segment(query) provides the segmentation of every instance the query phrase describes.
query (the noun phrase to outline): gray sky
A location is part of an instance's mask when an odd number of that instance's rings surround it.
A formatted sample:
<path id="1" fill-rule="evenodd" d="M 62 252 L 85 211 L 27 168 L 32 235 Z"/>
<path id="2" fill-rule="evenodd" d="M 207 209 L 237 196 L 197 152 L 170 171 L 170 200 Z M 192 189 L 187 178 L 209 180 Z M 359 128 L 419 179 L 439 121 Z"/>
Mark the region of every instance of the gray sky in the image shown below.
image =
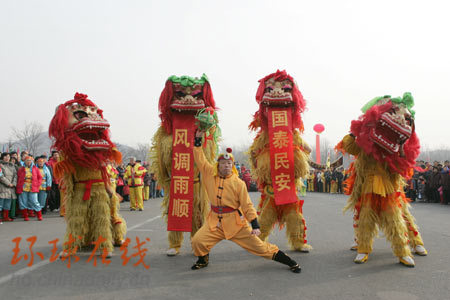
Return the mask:
<path id="1" fill-rule="evenodd" d="M 0 0 L 0 83 L 2 111 L 0 118 L 0 142 L 9 138 L 11 126 L 20 127 L 25 120 L 40 122 L 47 128 L 57 105 L 72 98 L 76 91 L 86 93 L 104 112 L 105 118 L 110 121 L 113 140 L 132 145 L 149 142 L 159 125 L 157 103 L 165 81 L 171 75 L 200 76 L 204 71 L 209 77 L 216 102 L 220 109 L 219 116 L 225 144 L 235 146 L 250 142 L 253 136 L 246 130 L 252 115 L 257 109 L 255 95 L 259 79 L 279 69 L 284 69 L 295 78 L 307 102 L 308 109 L 304 114 L 305 138 L 312 145 L 315 141 L 312 126 L 320 121 L 326 128 L 322 136 L 335 145 L 348 131 L 351 121 L 360 115 L 359 109 L 373 97 L 389 94 L 398 97 L 406 91 L 412 92 L 416 103 L 416 129 L 423 145 L 433 148 L 450 145 L 448 129 L 450 69 L 449 1 L 441 1 L 355 1 L 205 1 L 124 1 Z"/>

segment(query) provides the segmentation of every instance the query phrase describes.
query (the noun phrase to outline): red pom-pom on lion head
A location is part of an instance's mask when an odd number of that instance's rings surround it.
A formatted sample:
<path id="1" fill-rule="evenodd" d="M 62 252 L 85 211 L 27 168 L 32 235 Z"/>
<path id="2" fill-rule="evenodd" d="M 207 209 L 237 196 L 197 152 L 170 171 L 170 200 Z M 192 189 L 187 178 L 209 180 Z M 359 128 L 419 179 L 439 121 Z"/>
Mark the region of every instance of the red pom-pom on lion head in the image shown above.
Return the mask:
<path id="1" fill-rule="evenodd" d="M 277 70 L 277 72 L 271 74 L 259 80 L 259 86 L 256 95 L 256 100 L 259 105 L 259 110 L 254 114 L 254 118 L 249 127 L 252 130 L 256 130 L 260 128 L 267 131 L 267 125 L 268 119 L 266 113 L 265 107 L 284 107 L 289 106 L 293 107 L 292 112 L 292 117 L 293 127 L 299 129 L 302 133 L 304 128 L 301 115 L 305 110 L 306 106 L 306 102 L 303 97 L 294 79 L 284 70 L 283 71 Z"/>
<path id="2" fill-rule="evenodd" d="M 373 157 L 381 163 L 386 163 L 392 172 L 398 173 L 405 177 L 409 177 L 411 169 L 415 166 L 415 162 L 420 152 L 420 145 L 419 140 L 415 132 L 414 117 L 414 112 L 411 108 L 413 104 L 412 96 L 406 92 L 403 98 L 392 98 L 389 96 L 380 97 L 376 98 L 370 102 L 363 108 L 364 114 L 357 120 L 352 121 L 351 126 L 351 133 L 355 136 L 355 140 L 358 146 L 367 154 Z"/>
<path id="3" fill-rule="evenodd" d="M 73 99 L 66 102 L 58 106 L 49 127 L 49 135 L 53 142 L 52 147 L 62 153 L 64 159 L 81 166 L 91 169 L 104 170 L 107 162 L 121 163 L 121 154 L 115 147 L 109 136 L 109 122 L 103 118 L 103 112 L 84 94 L 76 93 Z"/>
<path id="4" fill-rule="evenodd" d="M 169 77 L 165 83 L 165 87 L 162 92 L 159 99 L 159 108 L 162 125 L 168 134 L 172 134 L 172 124 L 173 112 L 176 111 L 186 113 L 195 113 L 201 109 L 206 108 L 216 109 L 215 103 L 210 85 L 207 77 L 204 73 L 201 78 L 195 78 L 187 76 L 180 76 L 182 77 L 173 76 Z"/>

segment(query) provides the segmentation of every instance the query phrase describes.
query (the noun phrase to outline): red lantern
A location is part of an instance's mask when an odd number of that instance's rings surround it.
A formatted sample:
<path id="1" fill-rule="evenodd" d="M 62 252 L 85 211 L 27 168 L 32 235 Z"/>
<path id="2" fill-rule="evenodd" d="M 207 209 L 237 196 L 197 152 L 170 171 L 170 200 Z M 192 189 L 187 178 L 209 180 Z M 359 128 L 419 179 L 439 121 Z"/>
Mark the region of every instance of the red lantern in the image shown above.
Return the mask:
<path id="1" fill-rule="evenodd" d="M 325 128 L 323 124 L 317 123 L 319 124 L 314 125 L 313 129 L 316 133 L 320 134 L 321 133 L 325 130 Z"/>

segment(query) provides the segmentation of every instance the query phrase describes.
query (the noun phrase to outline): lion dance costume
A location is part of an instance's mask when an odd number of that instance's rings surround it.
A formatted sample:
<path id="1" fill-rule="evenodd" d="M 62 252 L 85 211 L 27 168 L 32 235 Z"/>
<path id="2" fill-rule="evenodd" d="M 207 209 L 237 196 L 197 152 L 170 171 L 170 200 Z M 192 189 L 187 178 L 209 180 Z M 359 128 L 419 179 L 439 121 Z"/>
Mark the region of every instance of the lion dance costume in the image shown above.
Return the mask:
<path id="1" fill-rule="evenodd" d="M 121 163 L 121 154 L 109 138 L 109 123 L 103 117 L 102 111 L 90 100 L 83 94 L 76 93 L 74 99 L 58 106 L 49 128 L 49 134 L 53 141 L 53 147 L 61 153 L 60 161 L 54 166 L 54 174 L 61 182 L 61 188 L 65 206 L 65 217 L 67 225 L 63 249 L 70 254 L 83 247 L 92 247 L 92 242 L 99 241 L 100 236 L 103 241 L 98 245 L 100 251 L 111 253 L 114 246 L 122 244 L 126 230 L 125 222 L 118 213 L 118 197 L 112 187 L 107 168 L 108 163 Z"/>
<path id="2" fill-rule="evenodd" d="M 354 227 L 358 253 L 355 259 L 355 263 L 363 263 L 367 261 L 369 253 L 371 253 L 373 240 L 377 233 L 378 228 L 384 231 L 386 238 L 391 242 L 392 250 L 402 264 L 411 267 L 415 265 L 408 243 L 413 247 L 418 255 L 426 255 L 427 253 L 413 218 L 409 211 L 409 205 L 404 193 L 405 178 L 409 178 L 412 174 L 416 159 L 419 154 L 420 144 L 414 129 L 414 122 L 413 99 L 410 93 L 405 93 L 402 98 L 393 98 L 389 96 L 377 97 L 364 106 L 362 110 L 364 114 L 357 120 L 352 121 L 350 132 L 337 146 L 337 150 L 353 155 L 357 158 L 350 167 L 350 176 L 345 182 L 346 192 L 350 197 L 344 211 L 350 209 L 354 211 Z"/>
<path id="3" fill-rule="evenodd" d="M 183 241 L 183 232 L 191 232 L 191 238 L 202 225 L 209 210 L 209 203 L 204 186 L 193 158 L 193 143 L 196 127 L 196 113 L 206 110 L 214 111 L 215 103 L 208 79 L 204 73 L 200 79 L 186 76 L 178 77 L 172 76 L 167 80 L 159 100 L 159 106 L 161 125 L 153 137 L 151 153 L 152 163 L 152 169 L 158 179 L 158 183 L 164 188 L 164 199 L 161 205 L 167 224 L 169 248 L 166 255 L 173 256 L 178 254 Z M 217 127 L 212 127 L 207 133 L 202 148 L 208 161 L 213 162 L 215 158 L 219 131 Z"/>
<path id="4" fill-rule="evenodd" d="M 259 205 L 259 219 L 261 227 L 261 233 L 260 238 L 265 242 L 277 221 L 281 228 L 286 224 L 286 233 L 289 243 L 294 250 L 305 252 L 309 252 L 311 248 L 306 239 L 306 226 L 302 211 L 303 200 L 299 200 L 297 194 L 297 188 L 301 188 L 303 178 L 307 176 L 309 171 L 308 158 L 310 149 L 300 136 L 303 131 L 303 123 L 300 115 L 305 109 L 305 101 L 293 78 L 284 71 L 278 71 L 260 80 L 256 98 L 259 107 L 249 128 L 253 130 L 259 130 L 250 148 L 250 162 L 253 173 L 258 181 L 261 192 L 261 197 Z"/>

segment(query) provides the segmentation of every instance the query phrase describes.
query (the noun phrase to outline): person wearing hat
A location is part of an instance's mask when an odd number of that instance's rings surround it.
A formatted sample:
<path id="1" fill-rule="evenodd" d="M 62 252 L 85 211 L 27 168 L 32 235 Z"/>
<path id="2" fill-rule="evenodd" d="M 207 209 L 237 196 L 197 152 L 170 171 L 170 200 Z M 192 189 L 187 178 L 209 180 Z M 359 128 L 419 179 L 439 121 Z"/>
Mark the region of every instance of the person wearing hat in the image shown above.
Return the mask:
<path id="1" fill-rule="evenodd" d="M 47 193 L 51 190 L 52 178 L 51 173 L 49 169 L 45 164 L 45 156 L 40 156 L 35 159 L 35 162 L 39 170 L 42 177 L 42 180 L 38 195 L 38 201 L 41 208 L 42 213 L 46 214 L 46 209 L 47 205 L 46 201 L 47 199 Z"/>
<path id="2" fill-rule="evenodd" d="M 215 166 L 208 162 L 201 148 L 202 138 L 205 134 L 203 130 L 196 132 L 193 154 L 195 163 L 201 174 L 210 201 L 211 209 L 206 221 L 192 239 L 191 243 L 195 255 L 198 259 L 191 269 L 195 270 L 206 267 L 209 262 L 209 253 L 213 246 L 224 239 L 232 241 L 251 253 L 265 258 L 274 260 L 289 266 L 291 271 L 295 273 L 300 273 L 301 269 L 299 265 L 283 252 L 279 250 L 277 246 L 261 240 L 257 237 L 261 233 L 257 218 L 257 214 L 248 194 L 245 183 L 238 177 L 238 173 L 234 164 L 234 158 L 229 147 L 225 154 L 220 154 Z"/>

